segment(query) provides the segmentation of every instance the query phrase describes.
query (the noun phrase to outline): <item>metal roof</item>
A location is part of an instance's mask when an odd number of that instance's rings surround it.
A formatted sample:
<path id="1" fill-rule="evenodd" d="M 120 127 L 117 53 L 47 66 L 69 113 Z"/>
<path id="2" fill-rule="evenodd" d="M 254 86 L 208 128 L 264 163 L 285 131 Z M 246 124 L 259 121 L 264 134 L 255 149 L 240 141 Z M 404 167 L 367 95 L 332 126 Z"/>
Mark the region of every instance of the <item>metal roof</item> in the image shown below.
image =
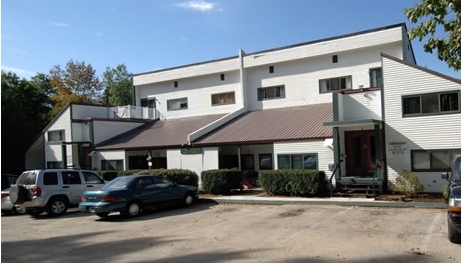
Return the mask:
<path id="1" fill-rule="evenodd" d="M 210 115 L 184 118 L 165 120 L 157 120 L 136 128 L 128 132 L 122 134 L 104 142 L 97 144 L 96 150 L 134 149 L 149 148 L 157 148 L 176 147 L 187 144 L 187 135 L 207 125 L 225 115 L 226 114 L 216 114 L 214 115 Z"/>
<path id="2" fill-rule="evenodd" d="M 332 134 L 332 127 L 323 125 L 324 122 L 332 121 L 332 103 L 327 103 L 302 106 L 254 111 L 247 112 L 228 123 L 200 138 L 192 141 L 192 145 L 202 146 L 262 143 L 331 138 Z M 159 121 L 152 122 L 97 145 L 97 150 L 157 148 L 179 147 L 187 144 L 187 135 L 217 120 L 226 114 L 211 115 Z"/>
<path id="3" fill-rule="evenodd" d="M 193 145 L 221 145 L 247 143 L 247 144 L 258 143 L 266 143 L 301 140 L 332 138 L 332 128 L 322 124 L 325 122 L 333 120 L 332 103 L 323 103 L 303 106 L 253 111 L 246 113 L 222 127 L 197 140 L 193 140 Z"/>

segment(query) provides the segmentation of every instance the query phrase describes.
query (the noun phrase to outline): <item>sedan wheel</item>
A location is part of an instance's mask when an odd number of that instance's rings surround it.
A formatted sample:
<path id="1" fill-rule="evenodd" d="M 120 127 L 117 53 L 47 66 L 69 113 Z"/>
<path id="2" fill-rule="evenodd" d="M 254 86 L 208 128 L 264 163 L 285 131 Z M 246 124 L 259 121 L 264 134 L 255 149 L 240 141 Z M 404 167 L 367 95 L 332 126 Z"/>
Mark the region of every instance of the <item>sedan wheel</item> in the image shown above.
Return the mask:
<path id="1" fill-rule="evenodd" d="M 138 215 L 140 213 L 141 209 L 140 204 L 137 202 L 129 202 L 126 207 L 124 212 L 123 213 L 124 216 L 130 217 L 134 217 Z"/>
<path id="2" fill-rule="evenodd" d="M 193 194 L 192 196 L 190 193 L 186 195 L 184 201 L 184 202 L 186 206 L 191 206 L 193 204 L 194 200 Z"/>
<path id="3" fill-rule="evenodd" d="M 51 199 L 47 205 L 47 207 L 46 211 L 49 216 L 56 216 L 64 214 L 67 210 L 67 203 L 64 199 L 60 198 L 54 198 L 56 199 Z"/>

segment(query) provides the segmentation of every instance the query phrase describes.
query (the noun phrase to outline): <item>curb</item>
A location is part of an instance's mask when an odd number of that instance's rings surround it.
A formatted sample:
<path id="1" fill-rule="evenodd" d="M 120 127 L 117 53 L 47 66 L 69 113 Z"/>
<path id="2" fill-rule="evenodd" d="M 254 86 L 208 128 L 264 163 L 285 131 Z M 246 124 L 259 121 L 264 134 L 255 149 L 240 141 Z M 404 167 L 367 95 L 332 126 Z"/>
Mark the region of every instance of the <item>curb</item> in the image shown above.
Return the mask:
<path id="1" fill-rule="evenodd" d="M 263 198 L 259 199 L 256 197 L 251 197 L 247 198 L 238 196 L 232 196 L 228 197 L 200 198 L 198 202 L 222 204 L 247 204 L 270 205 L 300 204 L 303 205 L 329 205 L 348 206 L 371 207 L 385 207 L 408 208 L 444 209 L 448 206 L 444 203 L 420 202 L 403 202 L 381 201 L 376 201 L 373 199 L 363 199 L 341 198 L 319 199 L 312 199 L 298 198 L 294 199 L 288 198 Z"/>

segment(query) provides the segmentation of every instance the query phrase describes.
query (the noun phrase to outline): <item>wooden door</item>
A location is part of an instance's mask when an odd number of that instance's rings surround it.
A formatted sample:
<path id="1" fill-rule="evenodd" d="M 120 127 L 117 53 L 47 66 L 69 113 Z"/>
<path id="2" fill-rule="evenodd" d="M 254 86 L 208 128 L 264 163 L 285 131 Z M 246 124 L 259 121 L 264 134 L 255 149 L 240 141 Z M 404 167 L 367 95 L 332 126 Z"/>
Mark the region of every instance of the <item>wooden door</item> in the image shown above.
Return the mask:
<path id="1" fill-rule="evenodd" d="M 371 130 L 367 131 L 351 131 L 345 132 L 346 170 L 347 176 L 372 176 L 373 172 L 375 172 L 376 168 L 375 147 L 376 149 L 375 131 Z"/>

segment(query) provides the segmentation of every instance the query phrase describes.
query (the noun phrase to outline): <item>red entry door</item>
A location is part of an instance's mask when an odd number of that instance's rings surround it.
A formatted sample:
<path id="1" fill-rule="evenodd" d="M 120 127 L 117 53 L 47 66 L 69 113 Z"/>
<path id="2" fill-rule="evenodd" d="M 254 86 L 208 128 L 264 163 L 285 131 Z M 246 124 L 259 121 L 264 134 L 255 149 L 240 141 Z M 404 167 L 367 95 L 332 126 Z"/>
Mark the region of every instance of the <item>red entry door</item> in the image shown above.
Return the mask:
<path id="1" fill-rule="evenodd" d="M 367 176 L 376 170 L 375 146 L 375 131 L 370 130 L 368 131 L 351 131 L 345 132 L 346 170 L 347 176 Z"/>

